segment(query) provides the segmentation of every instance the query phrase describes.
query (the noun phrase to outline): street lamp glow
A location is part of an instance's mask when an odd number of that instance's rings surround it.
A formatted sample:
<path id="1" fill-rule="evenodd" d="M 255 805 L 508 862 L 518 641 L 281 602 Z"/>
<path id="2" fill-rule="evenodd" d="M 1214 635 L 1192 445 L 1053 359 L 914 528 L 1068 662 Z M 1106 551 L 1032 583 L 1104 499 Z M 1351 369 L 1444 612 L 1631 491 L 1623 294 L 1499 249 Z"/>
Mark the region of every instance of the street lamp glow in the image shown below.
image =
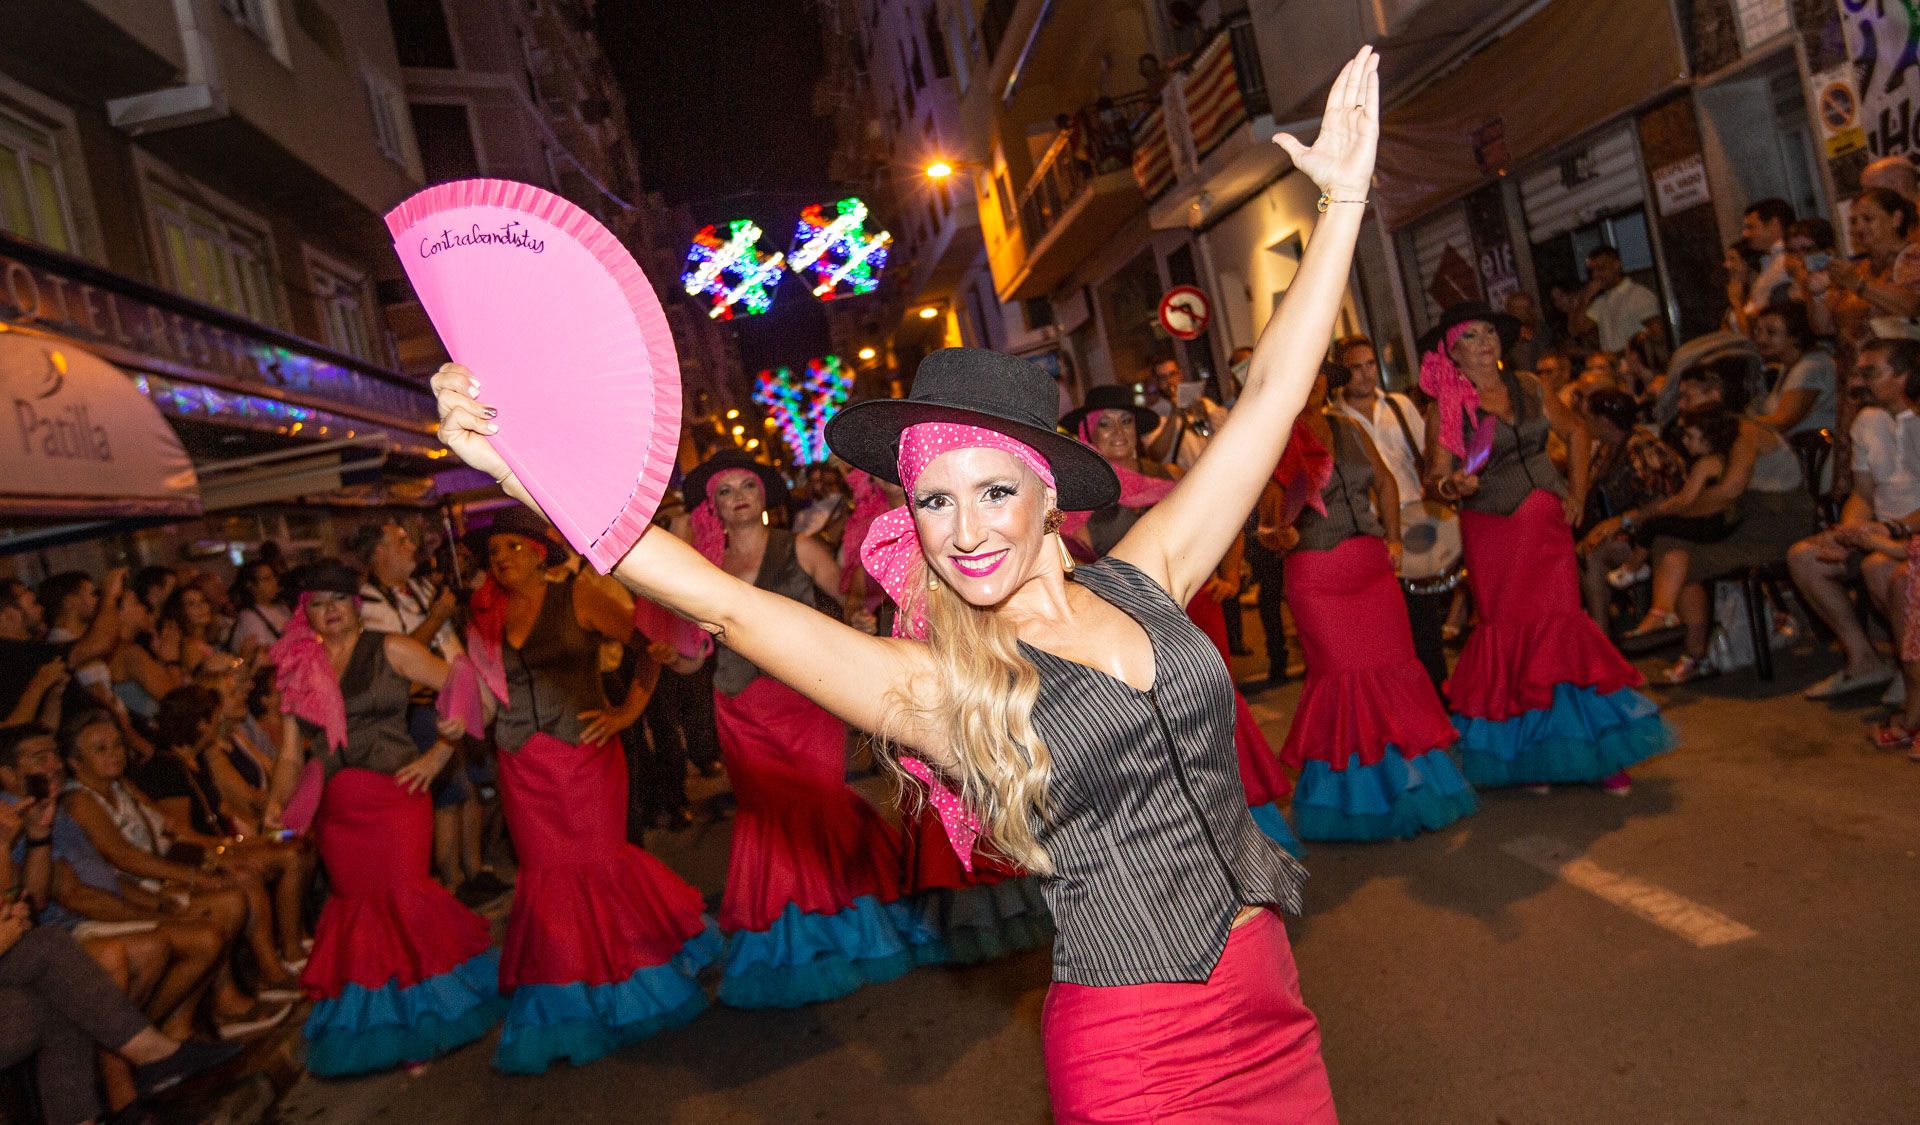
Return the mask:
<path id="1" fill-rule="evenodd" d="M 737 419 L 740 413 L 738 409 L 729 409 L 726 413 L 726 418 L 729 420 Z"/>
<path id="2" fill-rule="evenodd" d="M 744 426 L 736 425 L 731 430 L 732 435 L 737 438 L 743 435 L 746 432 Z"/>
<path id="3" fill-rule="evenodd" d="M 876 358 L 878 352 L 873 347 L 869 346 L 860 348 L 857 354 L 859 359 L 863 361 L 870 361 Z"/>
<path id="4" fill-rule="evenodd" d="M 954 174 L 954 168 L 952 164 L 942 159 L 929 164 L 925 170 L 926 175 L 932 179 L 945 179 Z"/>
<path id="5" fill-rule="evenodd" d="M 933 306 L 928 306 L 921 308 L 918 314 L 921 319 L 926 320 L 934 319 L 940 315 L 938 307 Z"/>
<path id="6" fill-rule="evenodd" d="M 761 442 L 757 439 L 751 439 L 747 441 L 745 448 L 749 450 L 753 450 L 759 448 Z"/>

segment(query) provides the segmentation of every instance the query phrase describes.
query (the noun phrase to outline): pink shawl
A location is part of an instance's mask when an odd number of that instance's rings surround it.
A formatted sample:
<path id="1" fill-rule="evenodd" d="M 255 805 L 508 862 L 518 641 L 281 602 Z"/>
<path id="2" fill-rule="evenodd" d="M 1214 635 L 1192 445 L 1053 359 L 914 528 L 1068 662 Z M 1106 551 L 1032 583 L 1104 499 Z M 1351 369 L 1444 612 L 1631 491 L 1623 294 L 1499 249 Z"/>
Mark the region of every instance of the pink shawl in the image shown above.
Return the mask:
<path id="1" fill-rule="evenodd" d="M 268 652 L 276 671 L 276 683 L 282 695 L 282 711 L 317 726 L 325 732 L 329 749 L 338 749 L 345 744 L 347 733 L 345 706 L 338 678 L 324 644 L 312 627 L 307 611 L 311 594 L 302 594 L 286 627 Z"/>
<path id="2" fill-rule="evenodd" d="M 1465 423 L 1478 409 L 1480 402 L 1478 391 L 1472 382 L 1453 361 L 1447 352 L 1473 321 L 1456 325 L 1447 331 L 1440 346 L 1423 354 L 1419 382 L 1422 390 L 1437 401 L 1437 412 L 1440 425 L 1438 440 L 1442 446 L 1464 461 L 1467 455 Z"/>

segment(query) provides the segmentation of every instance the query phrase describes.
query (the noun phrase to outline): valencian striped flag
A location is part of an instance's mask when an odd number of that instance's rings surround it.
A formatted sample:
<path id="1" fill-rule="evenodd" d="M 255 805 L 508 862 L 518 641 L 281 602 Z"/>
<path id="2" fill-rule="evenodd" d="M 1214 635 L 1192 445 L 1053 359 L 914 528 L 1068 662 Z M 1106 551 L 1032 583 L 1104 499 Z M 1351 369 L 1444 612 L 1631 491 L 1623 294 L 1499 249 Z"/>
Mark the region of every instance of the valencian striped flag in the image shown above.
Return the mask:
<path id="1" fill-rule="evenodd" d="M 1231 34 L 1223 34 L 1217 36 L 1193 61 L 1184 80 L 1184 95 L 1196 160 L 1203 160 L 1238 127 L 1248 120 L 1248 111 L 1236 78 Z"/>
<path id="2" fill-rule="evenodd" d="M 1174 181 L 1170 144 L 1165 121 L 1165 111 L 1163 105 L 1157 105 L 1135 126 L 1132 166 L 1134 176 L 1144 196 L 1149 200 L 1156 200 Z"/>

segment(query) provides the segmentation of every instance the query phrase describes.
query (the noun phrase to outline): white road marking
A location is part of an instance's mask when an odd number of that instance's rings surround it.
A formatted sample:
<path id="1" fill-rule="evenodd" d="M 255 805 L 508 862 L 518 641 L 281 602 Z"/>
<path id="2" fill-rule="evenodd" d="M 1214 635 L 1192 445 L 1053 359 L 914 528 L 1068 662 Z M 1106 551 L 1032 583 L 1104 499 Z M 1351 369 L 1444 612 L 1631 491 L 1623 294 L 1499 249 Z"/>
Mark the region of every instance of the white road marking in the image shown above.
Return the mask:
<path id="1" fill-rule="evenodd" d="M 1703 949 L 1757 936 L 1757 931 L 1720 912 L 1655 885 L 1607 869 L 1581 856 L 1578 850 L 1559 840 L 1540 835 L 1510 841 L 1500 846 L 1508 854 L 1669 931 Z"/>

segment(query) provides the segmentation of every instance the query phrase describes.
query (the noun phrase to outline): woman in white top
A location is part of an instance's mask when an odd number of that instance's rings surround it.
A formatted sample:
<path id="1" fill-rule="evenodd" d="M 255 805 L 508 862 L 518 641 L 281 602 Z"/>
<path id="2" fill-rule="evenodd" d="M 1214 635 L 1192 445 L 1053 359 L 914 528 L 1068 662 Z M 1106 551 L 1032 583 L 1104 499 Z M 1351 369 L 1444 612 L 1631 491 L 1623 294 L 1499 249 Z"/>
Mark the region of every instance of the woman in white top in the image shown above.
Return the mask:
<path id="1" fill-rule="evenodd" d="M 291 610 L 279 600 L 281 591 L 278 572 L 270 565 L 257 559 L 243 565 L 236 575 L 230 595 L 238 613 L 228 643 L 228 650 L 251 662 L 257 654 L 264 653 L 283 632 L 291 616 Z"/>

